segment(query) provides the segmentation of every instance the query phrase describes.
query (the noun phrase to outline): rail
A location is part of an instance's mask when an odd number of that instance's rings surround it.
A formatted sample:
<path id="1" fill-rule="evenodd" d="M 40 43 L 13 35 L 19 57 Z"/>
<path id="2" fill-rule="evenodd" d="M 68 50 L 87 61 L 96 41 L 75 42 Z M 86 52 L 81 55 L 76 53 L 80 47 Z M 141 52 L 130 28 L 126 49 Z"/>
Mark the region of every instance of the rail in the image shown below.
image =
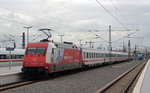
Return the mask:
<path id="1" fill-rule="evenodd" d="M 139 64 L 135 66 L 129 70 L 127 71 L 123 74 L 108 84 L 99 90 L 94 93 L 127 93 L 130 88 L 136 79 L 139 75 L 141 71 L 142 71 L 145 66 L 146 62 L 144 61 Z M 136 75 L 131 78 L 127 78 L 130 73 L 131 76 L 131 73 L 136 73 Z M 127 82 L 123 81 L 124 80 L 125 80 L 126 78 Z M 118 86 L 117 84 L 118 82 Z M 128 79 L 130 80 L 127 80 Z"/>

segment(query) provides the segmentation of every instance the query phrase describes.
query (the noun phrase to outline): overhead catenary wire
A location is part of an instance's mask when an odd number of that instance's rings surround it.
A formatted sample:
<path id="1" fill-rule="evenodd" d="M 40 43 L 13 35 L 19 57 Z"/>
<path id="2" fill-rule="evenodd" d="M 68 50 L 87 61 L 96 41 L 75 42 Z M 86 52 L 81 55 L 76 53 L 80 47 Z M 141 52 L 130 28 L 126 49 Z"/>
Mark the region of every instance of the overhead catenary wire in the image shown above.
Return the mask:
<path id="1" fill-rule="evenodd" d="M 18 12 L 14 10 L 2 7 L 0 7 L 2 9 L 4 9 L 10 11 L 14 13 L 23 15 L 31 17 L 37 20 L 45 20 L 45 21 L 53 23 L 58 24 L 57 22 L 48 21 L 48 20 L 41 18 L 40 18 L 26 14 Z M 41 26 L 37 26 L 24 23 L 17 21 L 13 19 L 12 21 L 12 19 L 0 18 L 2 20 L 14 23 L 27 26 L 31 26 L 38 29 L 41 28 L 43 27 Z M 61 33 L 54 31 L 54 35 L 55 34 L 59 35 Z M 73 27 L 63 24 L 62 25 L 72 28 Z"/>
<path id="2" fill-rule="evenodd" d="M 119 8 L 114 4 L 112 0 L 109 0 L 112 5 L 119 13 L 125 21 L 129 22 L 129 21 L 125 16 L 120 10 L 121 9 L 117 9 Z"/>
<path id="3" fill-rule="evenodd" d="M 26 16 L 34 18 L 36 20 L 43 20 L 47 22 L 58 24 L 60 24 L 58 22 L 50 21 L 43 18 L 41 18 L 27 14 L 16 11 L 8 8 L 2 7 L 0 7 L 2 9 L 3 9 L 13 12 L 14 14 L 17 13 L 15 14 L 20 14 Z M 15 21 L 15 23 L 19 23 L 23 25 L 30 26 L 32 26 L 24 23 L 23 23 Z M 67 27 L 72 28 L 72 27 L 65 24 L 60 23 L 62 24 L 60 25 L 63 25 Z M 6 21 L 9 19 L 6 19 L 6 20 L 3 18 L 0 19 L 4 20 L 3 19 Z M 40 28 L 42 27 L 36 26 L 33 27 Z M 9 21 L 12 22 L 14 20 Z"/>
<path id="4" fill-rule="evenodd" d="M 99 38 L 108 43 L 109 42 L 98 35 L 90 31 L 89 32 L 93 34 L 98 38 Z"/>
<path id="5" fill-rule="evenodd" d="M 116 5 L 117 4 L 114 4 L 112 0 L 109 0 L 112 5 L 116 10 L 117 12 L 118 10 L 118 12 L 124 20 L 128 23 L 130 23 L 130 21 L 128 19 L 120 10 Z M 138 29 L 133 26 L 132 27 L 135 29 Z"/>
<path id="6" fill-rule="evenodd" d="M 42 26 L 38 26 L 27 24 L 22 22 L 16 21 L 13 19 L 14 20 L 4 18 L 0 18 L 2 20 L 14 23 L 27 26 L 31 26 L 38 29 L 41 28 L 42 28 Z M 0 7 L 2 9 L 4 9 L 10 11 L 14 13 L 23 15 L 34 18 L 34 19 L 39 20 L 44 20 L 46 19 L 40 18 L 26 14 L 18 12 L 14 10 L 2 7 Z M 57 34 L 59 33 L 55 32 L 54 31 L 54 30 L 52 31 Z M 47 22 L 52 22 L 47 20 L 46 20 Z M 54 23 L 54 22 L 53 21 L 53 23 Z M 56 25 L 56 22 L 55 23 Z"/>
<path id="7" fill-rule="evenodd" d="M 97 0 L 96 0 L 99 5 L 112 16 L 121 26 L 127 30 L 129 30 L 120 20 L 116 17 L 107 9 L 106 9 L 104 5 Z"/>
<path id="8" fill-rule="evenodd" d="M 140 30 L 136 30 L 138 31 L 135 31 L 125 36 L 120 38 L 117 40 L 116 40 L 113 42 L 111 43 L 114 43 L 121 40 L 121 39 L 126 38 L 135 33 Z"/>

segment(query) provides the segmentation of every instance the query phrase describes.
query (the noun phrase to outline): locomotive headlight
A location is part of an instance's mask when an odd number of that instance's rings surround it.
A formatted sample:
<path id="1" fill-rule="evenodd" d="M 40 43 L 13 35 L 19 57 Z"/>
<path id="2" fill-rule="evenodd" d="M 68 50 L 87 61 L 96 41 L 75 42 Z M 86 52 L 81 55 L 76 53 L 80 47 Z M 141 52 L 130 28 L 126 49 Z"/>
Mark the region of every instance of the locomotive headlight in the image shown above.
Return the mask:
<path id="1" fill-rule="evenodd" d="M 23 64 L 27 65 L 30 63 L 26 62 Z"/>
<path id="2" fill-rule="evenodd" d="M 50 67 L 45 67 L 45 69 L 48 69 Z"/>

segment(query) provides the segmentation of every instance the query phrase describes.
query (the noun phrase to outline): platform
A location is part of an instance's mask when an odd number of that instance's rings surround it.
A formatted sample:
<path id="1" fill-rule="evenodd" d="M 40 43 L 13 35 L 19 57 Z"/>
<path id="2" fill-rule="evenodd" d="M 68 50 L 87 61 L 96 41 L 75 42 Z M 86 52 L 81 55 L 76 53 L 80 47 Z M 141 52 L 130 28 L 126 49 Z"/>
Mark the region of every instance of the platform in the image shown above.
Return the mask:
<path id="1" fill-rule="evenodd" d="M 142 73 L 141 72 L 141 76 L 140 76 L 138 81 L 132 93 L 149 93 L 150 89 L 150 59 L 149 59 Z"/>
<path id="2" fill-rule="evenodd" d="M 0 76 L 5 75 L 13 74 L 17 73 L 21 73 L 21 70 L 22 66 L 11 66 L 11 68 L 7 67 L 0 67 Z"/>

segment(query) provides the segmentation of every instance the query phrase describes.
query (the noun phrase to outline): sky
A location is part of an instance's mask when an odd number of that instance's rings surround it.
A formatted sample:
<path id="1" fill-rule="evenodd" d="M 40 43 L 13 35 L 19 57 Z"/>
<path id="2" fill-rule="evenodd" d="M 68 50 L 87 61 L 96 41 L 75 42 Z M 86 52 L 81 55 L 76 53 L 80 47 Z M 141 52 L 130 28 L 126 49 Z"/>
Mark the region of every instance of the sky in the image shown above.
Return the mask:
<path id="1" fill-rule="evenodd" d="M 134 48 L 135 44 L 140 48 L 150 45 L 150 36 L 149 38 L 150 30 L 149 32 L 150 26 L 150 1 L 148 0 L 92 0 L 0 0 L 0 37 L 0 41 L 1 47 L 9 46 L 8 42 L 10 37 L 15 40 L 18 48 L 20 48 L 22 43 L 22 34 L 24 31 L 26 35 L 26 29 L 22 27 L 29 26 L 33 26 L 29 30 L 29 35 L 30 42 L 36 42 L 47 37 L 45 36 L 47 35 L 37 30 L 43 28 L 48 28 L 54 30 L 51 32 L 52 36 L 50 39 L 56 42 L 60 42 L 60 35 L 64 35 L 63 37 L 63 41 L 73 42 L 74 44 L 78 45 L 80 44 L 79 40 L 82 39 L 82 45 L 88 47 L 88 42 L 92 41 L 95 48 L 99 47 L 106 48 L 108 47 L 109 34 L 108 31 L 110 25 L 112 30 L 112 45 L 113 49 L 121 49 L 123 45 L 123 42 L 126 47 L 130 39 L 132 48 Z M 124 38 L 131 33 L 130 38 Z M 96 39 L 96 36 L 101 37 Z M 131 31 L 126 31 L 129 29 Z"/>

